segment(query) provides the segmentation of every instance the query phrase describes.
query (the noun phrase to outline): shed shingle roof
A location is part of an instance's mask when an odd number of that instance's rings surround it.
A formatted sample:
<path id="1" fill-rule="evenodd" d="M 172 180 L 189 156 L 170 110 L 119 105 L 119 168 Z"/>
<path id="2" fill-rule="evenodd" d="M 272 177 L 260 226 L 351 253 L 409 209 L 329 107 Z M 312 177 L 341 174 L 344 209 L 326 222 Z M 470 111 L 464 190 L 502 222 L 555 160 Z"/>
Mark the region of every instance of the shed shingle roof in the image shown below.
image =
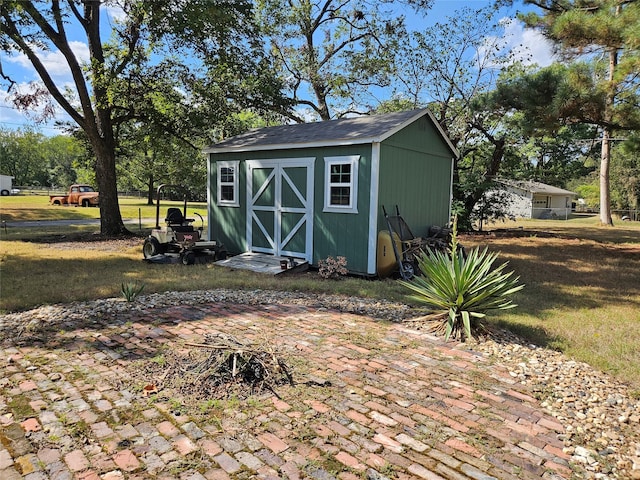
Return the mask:
<path id="1" fill-rule="evenodd" d="M 252 130 L 222 141 L 205 149 L 206 153 L 220 153 L 238 151 L 270 150 L 288 148 L 300 148 L 316 146 L 331 146 L 380 142 L 421 117 L 427 115 L 453 153 L 457 156 L 457 151 L 428 110 L 422 109 L 381 115 L 366 116 L 302 124 L 285 125 Z"/>

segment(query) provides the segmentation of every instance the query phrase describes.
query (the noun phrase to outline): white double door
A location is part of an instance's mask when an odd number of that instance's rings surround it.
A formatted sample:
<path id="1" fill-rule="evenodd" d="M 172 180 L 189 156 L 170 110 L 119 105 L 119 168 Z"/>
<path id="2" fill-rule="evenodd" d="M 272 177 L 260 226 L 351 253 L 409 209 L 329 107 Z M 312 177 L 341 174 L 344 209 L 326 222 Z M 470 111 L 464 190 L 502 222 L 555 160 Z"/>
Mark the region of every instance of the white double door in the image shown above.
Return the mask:
<path id="1" fill-rule="evenodd" d="M 278 256 L 290 256 L 312 262 L 313 228 L 313 214 L 314 158 L 299 158 L 295 159 L 247 160 L 247 244 L 250 251 L 272 254 Z"/>

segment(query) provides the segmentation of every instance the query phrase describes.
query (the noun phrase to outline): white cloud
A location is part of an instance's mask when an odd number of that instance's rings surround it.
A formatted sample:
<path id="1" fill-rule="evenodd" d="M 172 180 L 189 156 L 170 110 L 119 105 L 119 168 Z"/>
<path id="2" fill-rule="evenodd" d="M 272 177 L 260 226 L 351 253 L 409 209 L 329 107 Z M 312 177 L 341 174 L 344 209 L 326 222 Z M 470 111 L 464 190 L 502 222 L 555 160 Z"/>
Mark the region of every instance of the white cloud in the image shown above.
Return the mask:
<path id="1" fill-rule="evenodd" d="M 67 79 L 71 80 L 71 73 L 63 54 L 58 50 L 45 50 L 36 48 L 35 53 L 53 78 L 58 81 Z M 70 41 L 69 45 L 79 63 L 83 64 L 89 61 L 89 50 L 87 44 L 79 41 Z M 35 69 L 26 55 L 21 53 L 11 55 L 6 57 L 7 61 L 35 74 Z"/>
<path id="2" fill-rule="evenodd" d="M 509 64 L 519 62 L 526 66 L 535 65 L 542 67 L 550 66 L 555 60 L 552 43 L 539 32 L 525 27 L 523 23 L 513 18 L 506 17 L 501 19 L 499 23 L 503 30 L 502 36 L 485 36 L 482 46 L 478 49 L 477 58 L 479 63 L 486 67 L 503 68 L 505 59 Z"/>
<path id="3" fill-rule="evenodd" d="M 125 12 L 120 5 L 116 3 L 107 4 L 100 7 L 105 11 L 106 16 L 109 20 L 120 21 L 124 20 L 127 16 Z"/>
<path id="4" fill-rule="evenodd" d="M 523 23 L 512 18 L 504 18 L 500 21 L 504 29 L 504 35 L 501 40 L 505 42 L 505 50 L 511 51 L 515 61 L 521 61 L 526 65 L 537 65 L 541 67 L 547 67 L 555 61 L 552 43 L 539 32 L 533 29 L 525 28 Z"/>

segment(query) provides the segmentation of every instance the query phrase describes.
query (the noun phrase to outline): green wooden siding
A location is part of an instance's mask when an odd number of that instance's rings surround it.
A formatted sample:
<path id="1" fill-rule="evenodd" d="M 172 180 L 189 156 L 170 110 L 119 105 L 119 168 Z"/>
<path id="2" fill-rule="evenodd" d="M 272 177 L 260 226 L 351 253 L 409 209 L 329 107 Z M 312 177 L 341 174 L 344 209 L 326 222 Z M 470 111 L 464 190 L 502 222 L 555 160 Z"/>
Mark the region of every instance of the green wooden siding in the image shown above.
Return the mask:
<path id="1" fill-rule="evenodd" d="M 240 153 L 228 153 L 211 155 L 211 186 L 210 209 L 214 215 L 211 223 L 213 238 L 220 240 L 233 255 L 247 250 L 246 236 L 247 182 L 245 160 L 259 160 L 311 157 L 315 157 L 314 200 L 313 198 L 314 212 L 313 265 L 317 265 L 319 260 L 332 256 L 345 256 L 348 260 L 348 267 L 352 272 L 367 273 L 367 249 L 368 241 L 371 152 L 371 145 L 359 145 L 342 147 L 302 149 Z M 325 188 L 325 157 L 360 155 L 358 171 L 358 195 L 357 200 L 358 214 L 323 212 Z M 240 160 L 239 173 L 239 207 L 218 206 L 216 202 L 217 170 L 215 162 Z M 283 186 L 283 199 L 291 205 L 300 205 L 292 190 Z M 286 171 L 297 184 L 303 184 L 304 169 L 295 169 Z M 301 248 L 306 240 L 303 231 L 292 239 L 289 245 Z M 283 217 L 283 222 L 293 226 L 300 217 L 290 215 Z M 253 229 L 253 241 L 257 243 L 264 239 L 263 234 Z M 264 204 L 268 204 L 267 196 L 274 193 L 265 190 Z M 254 192 L 262 179 L 254 181 Z M 260 175 L 266 177 L 267 172 L 260 171 Z"/>
<path id="2" fill-rule="evenodd" d="M 367 265 L 369 214 L 369 203 L 371 183 L 371 145 L 356 145 L 353 146 L 325 149 L 318 152 L 316 167 L 314 227 L 314 264 L 330 256 L 334 257 L 343 256 L 347 259 L 347 268 L 354 273 L 366 273 Z M 357 214 L 351 213 L 343 213 L 323 212 L 325 189 L 326 183 L 324 157 L 331 156 L 348 156 L 359 154 L 357 204 Z"/>
<path id="3" fill-rule="evenodd" d="M 379 204 L 385 206 L 389 214 L 395 214 L 395 204 L 399 207 L 400 213 L 416 236 L 426 236 L 429 225 L 444 225 L 449 221 L 450 191 L 452 160 L 453 155 L 446 144 L 429 123 L 423 118 L 392 136 L 381 144 L 379 187 Z M 380 207 L 378 214 L 379 230 L 388 228 Z"/>
<path id="4" fill-rule="evenodd" d="M 383 143 L 389 146 L 395 146 L 407 150 L 414 150 L 418 152 L 428 153 L 432 155 L 449 158 L 453 155 L 447 144 L 440 135 L 436 127 L 432 125 L 428 117 L 424 116 L 405 128 L 386 139 Z"/>
<path id="5" fill-rule="evenodd" d="M 245 166 L 243 162 L 246 154 L 240 153 L 225 153 L 227 154 L 210 155 L 210 169 L 209 220 L 209 232 L 210 238 L 222 242 L 231 255 L 246 252 L 246 177 Z M 216 161 L 234 161 L 241 160 L 238 170 L 239 180 L 238 198 L 240 207 L 217 206 L 217 170 Z"/>

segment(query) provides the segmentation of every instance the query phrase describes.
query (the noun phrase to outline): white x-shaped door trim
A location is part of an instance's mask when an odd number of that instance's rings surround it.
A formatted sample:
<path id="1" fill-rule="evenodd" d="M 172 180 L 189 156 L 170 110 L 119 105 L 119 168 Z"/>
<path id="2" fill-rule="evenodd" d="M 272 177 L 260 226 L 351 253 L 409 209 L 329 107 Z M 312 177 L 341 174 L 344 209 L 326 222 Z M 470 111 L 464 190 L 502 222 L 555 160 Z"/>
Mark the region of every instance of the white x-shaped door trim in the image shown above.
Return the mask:
<path id="1" fill-rule="evenodd" d="M 297 258 L 302 258 L 311 263 L 312 259 L 313 235 L 313 204 L 314 168 L 315 158 L 252 160 L 247 160 L 247 209 L 246 238 L 249 251 L 261 252 L 281 256 L 289 256 Z M 305 183 L 305 188 L 295 182 L 287 172 L 288 168 L 306 168 Z M 289 242 L 304 229 L 304 236 L 305 240 L 304 251 L 298 251 L 288 248 Z M 254 190 L 254 173 L 255 169 L 272 169 L 262 183 Z M 294 194 L 300 206 L 286 205 L 283 200 L 283 185 Z M 301 215 L 295 225 L 287 231 L 284 230 L 283 216 L 288 214 Z M 273 201 L 268 205 L 258 205 L 258 199 L 266 192 L 264 191 L 273 185 Z M 253 245 L 253 228 L 258 228 L 266 240 L 268 245 Z M 265 218 L 272 219 L 273 225 L 265 225 Z M 262 211 L 263 218 L 259 217 Z"/>

